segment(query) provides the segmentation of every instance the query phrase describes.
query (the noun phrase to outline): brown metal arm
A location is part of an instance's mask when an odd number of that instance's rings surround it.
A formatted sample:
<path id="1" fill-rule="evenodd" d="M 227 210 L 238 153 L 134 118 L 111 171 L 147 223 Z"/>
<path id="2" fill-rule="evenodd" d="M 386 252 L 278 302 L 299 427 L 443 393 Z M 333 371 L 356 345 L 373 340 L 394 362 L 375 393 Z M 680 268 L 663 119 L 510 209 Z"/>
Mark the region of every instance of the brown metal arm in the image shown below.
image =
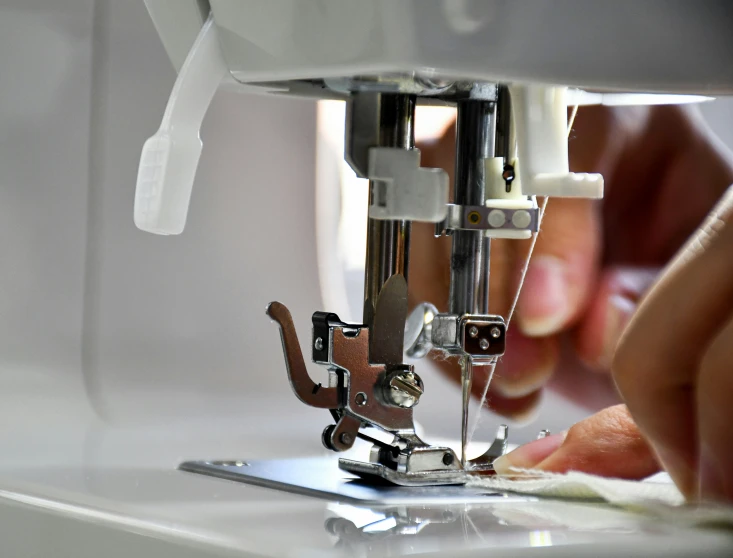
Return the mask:
<path id="1" fill-rule="evenodd" d="M 290 383 L 296 395 L 303 403 L 317 408 L 338 409 L 339 405 L 338 389 L 334 387 L 324 387 L 319 383 L 315 383 L 311 378 L 308 373 L 291 315 L 286 306 L 279 302 L 271 302 L 267 308 L 267 315 L 279 325 L 284 354 Z"/>

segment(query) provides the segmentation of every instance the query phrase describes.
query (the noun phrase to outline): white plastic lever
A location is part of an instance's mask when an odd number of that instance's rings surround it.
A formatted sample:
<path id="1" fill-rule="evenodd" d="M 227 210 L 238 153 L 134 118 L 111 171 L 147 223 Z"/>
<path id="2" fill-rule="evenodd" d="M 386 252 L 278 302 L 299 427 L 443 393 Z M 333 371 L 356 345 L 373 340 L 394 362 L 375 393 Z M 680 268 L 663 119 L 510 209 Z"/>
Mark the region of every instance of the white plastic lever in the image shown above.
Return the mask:
<path id="1" fill-rule="evenodd" d="M 528 195 L 599 198 L 603 197 L 603 177 L 599 174 L 569 172 L 567 134 L 567 107 L 566 94 L 567 88 L 535 85 L 517 85 L 510 88 L 517 141 L 519 175 L 521 179 L 522 194 Z"/>
<path id="2" fill-rule="evenodd" d="M 180 71 L 171 93 L 160 127 L 156 133 L 144 143 L 138 171 L 134 207 L 134 222 L 139 229 L 161 235 L 181 234 L 186 222 L 193 184 L 202 148 L 199 132 L 203 119 L 216 90 L 228 71 L 220 49 L 216 25 L 210 16 L 201 29 Z"/>

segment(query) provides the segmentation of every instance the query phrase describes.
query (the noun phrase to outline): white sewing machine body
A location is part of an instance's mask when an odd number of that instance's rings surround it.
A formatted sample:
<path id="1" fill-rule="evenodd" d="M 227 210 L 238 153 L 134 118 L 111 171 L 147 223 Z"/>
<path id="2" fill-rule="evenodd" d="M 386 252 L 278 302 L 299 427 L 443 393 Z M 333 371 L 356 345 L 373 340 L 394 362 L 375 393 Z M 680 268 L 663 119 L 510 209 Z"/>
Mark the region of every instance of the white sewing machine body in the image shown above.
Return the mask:
<path id="1" fill-rule="evenodd" d="M 733 72 L 726 63 L 733 51 L 726 38 L 731 15 L 730 6 L 723 0 L 692 3 L 681 0 L 644 2 L 585 2 L 581 0 L 561 0 L 551 4 L 522 0 L 403 0 L 399 2 L 346 0 L 307 1 L 285 0 L 263 3 L 253 0 L 210 0 L 210 6 L 219 29 L 222 51 L 234 78 L 243 83 L 416 73 L 428 79 L 454 78 L 490 82 L 537 82 L 597 89 L 655 92 L 712 94 L 729 92 L 733 86 Z M 199 2 L 159 2 L 147 0 L 148 8 L 171 58 L 180 67 L 202 22 Z"/>
<path id="2" fill-rule="evenodd" d="M 203 129 L 205 144 L 186 232 L 181 238 L 158 238 L 135 231 L 131 216 L 136 159 L 144 139 L 154 131 L 174 78 L 143 9 L 119 2 L 94 2 L 80 0 L 36 14 L 18 1 L 0 16 L 0 52 L 13 52 L 12 41 L 26 45 L 45 79 L 58 79 L 53 95 L 31 97 L 35 105 L 26 108 L 22 85 L 5 93 L 10 110 L 26 109 L 24 126 L 43 126 L 53 143 L 37 145 L 33 137 L 17 140 L 41 151 L 35 171 L 0 152 L 0 160 L 20 173 L 1 176 L 12 196 L 0 200 L 1 251 L 15 274 L 6 277 L 0 296 L 0 418 L 5 426 L 0 464 L 0 512 L 5 555 L 31 555 L 102 552 L 109 556 L 215 556 L 396 555 L 425 552 L 456 556 L 501 549 L 518 554 L 537 545 L 565 555 L 647 554 L 685 556 L 702 549 L 723 555 L 730 541 L 724 534 L 680 529 L 599 505 L 500 497 L 481 504 L 414 502 L 410 505 L 377 505 L 334 501 L 177 472 L 181 460 L 203 458 L 260 459 L 326 455 L 318 440 L 324 412 L 299 405 L 289 390 L 275 328 L 264 314 L 264 304 L 280 296 L 290 304 L 301 338 L 309 339 L 308 314 L 324 305 L 341 312 L 345 301 L 324 290 L 318 272 L 333 267 L 314 213 L 315 200 L 316 110 L 312 101 L 237 95 L 233 91 L 278 93 L 284 81 L 385 74 L 498 81 L 525 81 L 627 91 L 716 94 L 733 90 L 733 46 L 728 37 L 733 15 L 726 2 L 588 2 L 454 1 L 210 1 L 231 78 L 213 104 Z M 146 1 L 173 64 L 179 68 L 206 17 L 206 1 Z M 436 438 L 450 437 L 459 417 L 442 403 L 452 386 L 433 373 L 417 417 Z M 65 162 L 43 177 L 45 156 L 52 157 L 70 129 L 91 130 L 77 145 L 63 145 Z M 95 55 L 94 75 L 88 72 L 94 22 L 105 48 Z M 0 135 L 15 122 L 0 109 Z M 29 62 L 20 57 L 0 60 L 14 70 Z M 69 188 L 41 188 L 58 175 Z M 278 209 L 278 226 L 272 226 L 271 208 Z M 319 158 L 334 157 L 320 144 Z M 70 79 L 51 70 L 67 68 Z M 314 96 L 308 86 L 297 95 Z M 49 534 L 39 538 L 28 526 Z"/>

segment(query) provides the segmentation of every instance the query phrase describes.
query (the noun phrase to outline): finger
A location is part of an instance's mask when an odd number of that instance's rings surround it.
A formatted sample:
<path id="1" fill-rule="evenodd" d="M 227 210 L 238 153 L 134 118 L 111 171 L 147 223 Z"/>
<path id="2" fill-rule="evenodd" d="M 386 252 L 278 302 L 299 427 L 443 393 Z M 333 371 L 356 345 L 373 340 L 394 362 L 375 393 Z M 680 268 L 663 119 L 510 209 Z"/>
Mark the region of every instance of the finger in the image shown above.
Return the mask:
<path id="1" fill-rule="evenodd" d="M 606 230 L 612 229 L 615 234 L 604 244 L 606 261 L 643 262 L 649 264 L 665 265 L 696 229 L 733 181 L 733 167 L 730 161 L 730 154 L 720 140 L 713 135 L 696 106 L 671 106 L 649 107 L 620 107 L 615 109 L 616 118 L 628 123 L 622 126 L 628 140 L 613 169 L 606 177 L 607 188 L 603 203 Z M 652 203 L 640 203 L 640 185 L 644 185 L 644 196 L 653 196 Z M 690 196 L 691 184 L 695 184 L 694 194 Z"/>
<path id="2" fill-rule="evenodd" d="M 454 121 L 439 137 L 432 141 L 426 142 L 422 142 L 416 146 L 420 149 L 421 155 L 420 166 L 431 168 L 440 168 L 444 170 L 448 173 L 450 183 L 453 184 L 453 179 L 455 163 L 455 141 L 456 125 Z"/>
<path id="3" fill-rule="evenodd" d="M 731 427 L 733 412 L 731 405 L 733 398 L 733 375 L 730 370 L 733 359 L 733 320 L 729 320 L 727 324 L 710 345 L 701 363 L 696 394 L 696 401 L 698 413 L 698 430 L 700 451 L 699 460 L 699 494 L 701 499 L 733 502 L 733 431 Z"/>
<path id="4" fill-rule="evenodd" d="M 548 338 L 530 339 L 514 328 L 510 328 L 507 332 L 507 350 L 505 355 L 499 359 L 492 381 L 491 388 L 493 393 L 504 398 L 511 399 L 522 398 L 543 387 L 549 380 L 557 363 L 559 350 L 557 338 Z"/>
<path id="5" fill-rule="evenodd" d="M 624 405 L 618 405 L 608 408 L 574 425 L 565 433 L 556 434 L 529 443 L 501 457 L 494 462 L 494 467 L 498 474 L 512 474 L 512 468 L 535 469 L 558 473 L 577 471 L 611 477 L 629 479 L 642 479 L 659 471 L 660 467 L 651 448 L 644 438 Z"/>
<path id="6" fill-rule="evenodd" d="M 733 310 L 733 260 L 729 257 L 733 246 L 733 227 L 727 226 L 733 205 L 732 189 L 698 234 L 691 240 L 663 274 L 659 282 L 643 300 L 622 337 L 616 352 L 612 367 L 617 386 L 639 426 L 649 438 L 658 456 L 685 495 L 692 496 L 696 493 L 698 451 L 695 391 L 698 370 L 705 348 L 723 326 Z"/>
<path id="7" fill-rule="evenodd" d="M 547 336 L 557 333 L 572 323 L 579 316 L 587 301 L 590 288 L 594 281 L 599 258 L 600 238 L 600 226 L 596 206 L 590 200 L 570 199 L 552 199 L 548 204 L 530 263 L 527 271 L 516 311 L 516 317 L 520 328 L 525 335 L 533 337 Z"/>
<path id="8" fill-rule="evenodd" d="M 595 270 L 598 264 L 601 236 L 600 221 L 596 204 L 589 200 L 556 198 L 550 201 L 543 219 L 534 254 L 529 266 L 517 310 L 517 317 L 521 330 L 528 336 L 544 336 L 556 333 L 569 325 L 581 315 L 595 277 Z M 608 184 L 612 181 L 612 170 L 623 151 L 639 134 L 645 119 L 641 113 L 633 113 L 638 118 L 629 118 L 631 113 L 600 107 L 585 107 L 579 110 L 569 137 L 569 164 L 573 171 L 603 173 Z"/>
<path id="9" fill-rule="evenodd" d="M 449 264 L 451 247 L 449 237 L 434 238 L 434 225 L 427 223 L 415 222 L 412 226 L 409 269 L 410 273 L 408 284 L 408 302 L 410 309 L 423 302 L 431 302 L 442 312 L 447 311 L 447 307 L 450 278 Z"/>
<path id="10" fill-rule="evenodd" d="M 555 365 L 557 351 L 552 341 L 529 339 L 514 328 L 510 328 L 507 354 L 499 364 L 491 393 L 492 409 L 497 413 L 517 419 L 532 413 L 540 397 L 531 394 L 547 381 Z M 450 276 L 450 255 L 451 243 L 449 238 L 434 239 L 432 224 L 414 223 L 412 233 L 411 266 L 409 297 L 411 307 L 423 301 L 431 301 L 442 311 L 447 311 Z M 518 258 L 516 253 L 519 243 L 512 241 L 493 240 L 491 251 L 490 312 L 506 316 L 517 289 L 513 272 Z M 437 142 L 422 146 L 422 165 L 440 167 L 452 173 L 454 158 L 454 128 L 450 128 Z M 456 364 L 435 354 L 438 367 L 456 381 L 460 376 Z M 474 381 L 474 387 L 479 386 L 479 397 L 483 390 L 484 382 Z"/>
<path id="11" fill-rule="evenodd" d="M 519 423 L 525 422 L 533 418 L 541 401 L 541 394 L 539 390 L 532 391 L 524 395 L 519 395 L 515 397 L 508 397 L 496 391 L 494 382 L 497 377 L 495 373 L 484 403 L 485 407 L 495 413 Z M 491 370 L 490 366 L 474 366 L 473 371 L 472 396 L 479 400 L 483 395 Z M 436 364 L 441 371 L 457 383 L 460 383 L 460 367 L 456 358 L 446 359 L 441 355 L 436 355 Z"/>
<path id="12" fill-rule="evenodd" d="M 414 222 L 412 227 L 410 257 L 409 306 L 413 307 L 421 302 L 428 301 L 436 305 L 440 311 L 446 311 L 450 278 L 450 263 L 451 240 L 447 237 L 434 238 L 434 225 L 430 223 Z M 451 184 L 453 180 L 455 153 L 455 124 L 453 124 L 436 140 L 418 145 L 421 151 L 421 165 L 425 167 L 440 168 L 448 172 Z"/>
<path id="13" fill-rule="evenodd" d="M 532 422 L 537 415 L 542 399 L 542 390 L 540 389 L 521 397 L 506 397 L 496 392 L 490 387 L 484 406 L 493 412 L 502 416 L 518 425 L 526 424 Z M 477 387 L 474 387 L 473 394 L 476 398 L 480 398 L 482 394 Z"/>
<path id="14" fill-rule="evenodd" d="M 604 175 L 607 184 L 613 180 L 612 170 L 616 167 L 622 154 L 642 137 L 649 121 L 650 112 L 648 107 L 607 107 L 598 105 L 581 107 L 578 111 L 568 138 L 569 169 L 574 172 L 598 172 Z"/>
<path id="15" fill-rule="evenodd" d="M 618 342 L 631 317 L 644 293 L 649 289 L 659 273 L 659 269 L 652 268 L 613 267 L 604 270 L 601 274 L 584 315 L 575 332 L 575 346 L 578 356 L 593 370 L 608 372 Z"/>

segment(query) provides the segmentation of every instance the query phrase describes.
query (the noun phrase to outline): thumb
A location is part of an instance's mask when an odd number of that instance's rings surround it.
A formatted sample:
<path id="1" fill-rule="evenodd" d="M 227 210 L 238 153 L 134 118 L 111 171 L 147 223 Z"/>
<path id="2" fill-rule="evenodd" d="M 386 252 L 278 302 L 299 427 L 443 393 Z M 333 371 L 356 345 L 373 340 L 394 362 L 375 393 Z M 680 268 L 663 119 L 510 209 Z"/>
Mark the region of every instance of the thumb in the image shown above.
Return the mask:
<path id="1" fill-rule="evenodd" d="M 526 444 L 495 460 L 494 467 L 498 474 L 513 475 L 513 468 L 534 469 L 549 472 L 564 473 L 572 470 L 609 477 L 628 479 L 642 479 L 660 471 L 660 466 L 651 448 L 641 434 L 625 405 L 617 405 L 606 409 L 572 426 L 567 432 L 553 435 Z"/>

